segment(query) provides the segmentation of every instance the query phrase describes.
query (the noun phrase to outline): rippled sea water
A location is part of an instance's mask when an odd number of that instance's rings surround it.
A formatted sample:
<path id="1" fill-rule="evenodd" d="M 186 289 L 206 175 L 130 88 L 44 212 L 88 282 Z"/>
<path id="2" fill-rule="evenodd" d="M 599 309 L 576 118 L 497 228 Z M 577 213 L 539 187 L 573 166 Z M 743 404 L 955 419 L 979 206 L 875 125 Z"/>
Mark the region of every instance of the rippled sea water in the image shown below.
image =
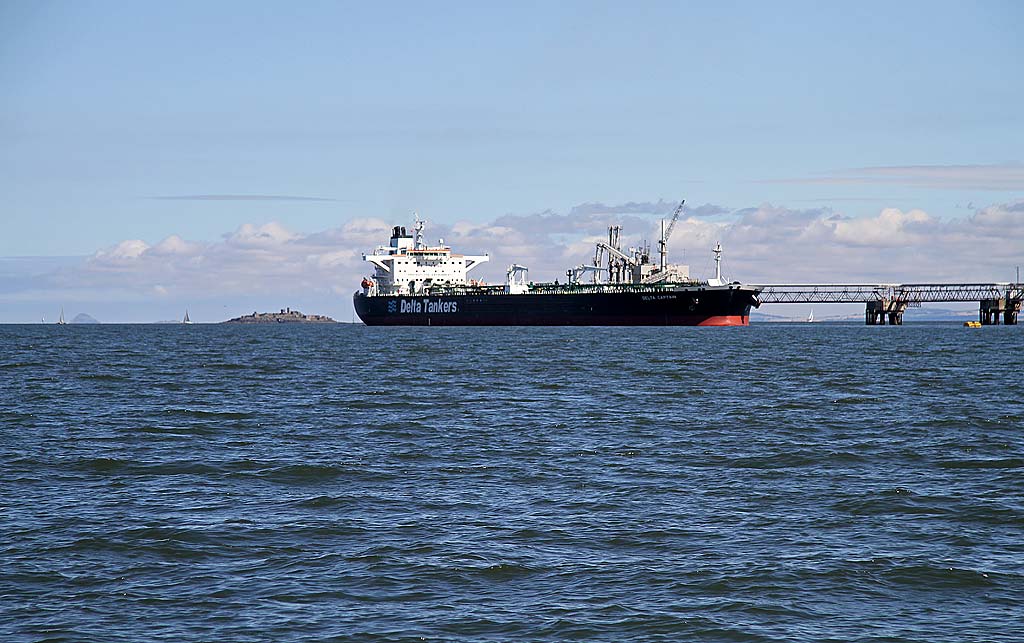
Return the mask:
<path id="1" fill-rule="evenodd" d="M 359 326 L 0 326 L 0 640 L 22 641 L 1024 641 L 1024 327 L 766 325 L 745 328 L 542 329 L 370 328 Z"/>

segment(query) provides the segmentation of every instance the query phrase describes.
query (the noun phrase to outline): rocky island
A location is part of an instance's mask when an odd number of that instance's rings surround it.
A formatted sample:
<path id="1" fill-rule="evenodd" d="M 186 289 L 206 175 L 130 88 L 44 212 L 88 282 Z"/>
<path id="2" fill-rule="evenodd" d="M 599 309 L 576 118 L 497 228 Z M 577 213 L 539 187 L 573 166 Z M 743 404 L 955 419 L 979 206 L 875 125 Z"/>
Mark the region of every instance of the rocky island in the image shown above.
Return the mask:
<path id="1" fill-rule="evenodd" d="M 258 313 L 254 311 L 251 315 L 246 315 L 228 320 L 222 323 L 243 323 L 247 324 L 258 323 L 338 323 L 330 317 L 322 315 L 306 315 L 296 310 L 286 308 L 279 311 L 281 312 Z"/>

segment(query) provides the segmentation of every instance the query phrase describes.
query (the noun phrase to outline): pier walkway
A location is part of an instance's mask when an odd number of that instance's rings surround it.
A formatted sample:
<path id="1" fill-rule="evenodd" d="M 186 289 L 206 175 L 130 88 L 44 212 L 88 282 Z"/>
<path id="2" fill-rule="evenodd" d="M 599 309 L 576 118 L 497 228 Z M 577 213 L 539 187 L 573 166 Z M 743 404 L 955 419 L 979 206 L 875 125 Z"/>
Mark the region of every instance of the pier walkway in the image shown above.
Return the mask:
<path id="1" fill-rule="evenodd" d="M 867 325 L 902 324 L 903 314 L 908 307 L 920 307 L 922 303 L 979 301 L 979 321 L 984 325 L 1017 324 L 1024 297 L 1024 283 L 934 283 L 930 284 L 775 284 L 753 285 L 762 290 L 759 299 L 763 303 L 866 303 L 865 321 Z"/>

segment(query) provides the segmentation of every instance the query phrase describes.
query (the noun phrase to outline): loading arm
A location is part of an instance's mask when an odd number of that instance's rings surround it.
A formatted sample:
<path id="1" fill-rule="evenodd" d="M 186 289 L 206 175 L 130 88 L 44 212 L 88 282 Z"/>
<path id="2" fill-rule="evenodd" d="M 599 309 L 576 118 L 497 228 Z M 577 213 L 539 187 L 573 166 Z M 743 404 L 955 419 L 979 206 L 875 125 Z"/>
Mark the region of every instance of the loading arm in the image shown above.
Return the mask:
<path id="1" fill-rule="evenodd" d="M 611 254 L 631 264 L 636 264 L 637 260 L 633 257 L 631 257 L 610 245 L 604 242 L 597 242 L 596 245 L 606 250 Z"/>

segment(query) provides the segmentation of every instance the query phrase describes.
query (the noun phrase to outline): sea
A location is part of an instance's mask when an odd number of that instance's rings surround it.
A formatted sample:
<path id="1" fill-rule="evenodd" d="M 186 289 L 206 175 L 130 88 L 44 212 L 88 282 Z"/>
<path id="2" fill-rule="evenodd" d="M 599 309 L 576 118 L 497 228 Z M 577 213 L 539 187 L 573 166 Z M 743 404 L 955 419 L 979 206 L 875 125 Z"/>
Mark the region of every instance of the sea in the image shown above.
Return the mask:
<path id="1" fill-rule="evenodd" d="M 179 641 L 609 641 L 924 641 L 1024 642 L 1024 326 L 966 329 L 954 323 L 887 327 L 825 324 L 757 324 L 743 328 L 373 328 L 356 325 L 0 325 L 0 641 L 128 642 Z"/>

